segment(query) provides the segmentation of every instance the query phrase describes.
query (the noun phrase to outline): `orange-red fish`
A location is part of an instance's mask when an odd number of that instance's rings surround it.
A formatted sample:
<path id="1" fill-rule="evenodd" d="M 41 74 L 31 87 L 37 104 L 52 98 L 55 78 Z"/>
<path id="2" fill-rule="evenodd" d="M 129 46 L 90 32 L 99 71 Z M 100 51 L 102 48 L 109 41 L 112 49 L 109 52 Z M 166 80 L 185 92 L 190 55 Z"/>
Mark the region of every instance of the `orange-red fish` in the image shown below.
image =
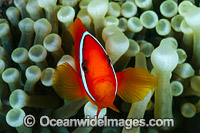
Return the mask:
<path id="1" fill-rule="evenodd" d="M 118 112 L 120 111 L 113 105 L 113 103 L 117 93 L 124 101 L 133 103 L 143 100 L 144 98 L 154 86 L 156 82 L 155 77 L 146 70 L 142 68 L 131 68 L 122 72 L 116 73 L 111 63 L 111 60 L 103 47 L 97 39 L 85 29 L 80 19 L 78 17 L 74 23 L 69 26 L 68 29 L 72 36 L 75 42 L 74 48 L 75 58 L 75 62 L 77 73 L 67 62 L 57 67 L 55 70 L 53 78 L 53 86 L 58 95 L 65 99 L 69 101 L 76 101 L 86 97 L 91 103 L 95 104 L 98 108 L 97 112 L 97 116 L 102 108 L 109 107 L 114 110 Z"/>

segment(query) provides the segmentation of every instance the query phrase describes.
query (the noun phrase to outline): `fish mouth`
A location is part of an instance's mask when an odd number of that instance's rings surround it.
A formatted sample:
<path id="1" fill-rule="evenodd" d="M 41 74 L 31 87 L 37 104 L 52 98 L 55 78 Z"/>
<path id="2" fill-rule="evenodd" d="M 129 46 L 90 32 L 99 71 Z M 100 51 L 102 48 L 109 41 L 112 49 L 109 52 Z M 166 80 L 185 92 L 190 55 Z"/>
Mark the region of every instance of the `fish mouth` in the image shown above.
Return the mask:
<path id="1" fill-rule="evenodd" d="M 110 79 L 109 75 L 103 75 L 105 76 L 98 77 L 94 79 L 94 85 L 99 84 L 97 83 L 101 83 L 107 81 L 112 82 L 111 77 Z"/>
<path id="2" fill-rule="evenodd" d="M 103 102 L 104 100 L 107 96 L 106 96 L 108 92 L 105 90 L 110 90 L 112 87 L 112 82 L 111 78 L 107 75 L 105 76 L 98 77 L 94 79 L 93 86 L 94 90 L 98 92 L 98 91 L 102 91 L 101 95 L 103 96 L 101 97 L 99 97 L 98 100 L 99 102 Z M 102 94 L 103 93 L 105 94 Z"/>
<path id="3" fill-rule="evenodd" d="M 104 97 L 105 99 L 105 94 L 101 99 L 98 100 L 99 102 L 103 101 Z"/>

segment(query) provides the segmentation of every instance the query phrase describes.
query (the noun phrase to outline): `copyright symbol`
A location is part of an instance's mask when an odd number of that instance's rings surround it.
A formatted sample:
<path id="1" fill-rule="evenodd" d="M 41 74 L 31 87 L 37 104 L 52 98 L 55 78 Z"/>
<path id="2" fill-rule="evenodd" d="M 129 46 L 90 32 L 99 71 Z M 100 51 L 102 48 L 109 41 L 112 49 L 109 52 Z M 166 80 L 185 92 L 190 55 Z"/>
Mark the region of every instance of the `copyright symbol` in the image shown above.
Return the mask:
<path id="1" fill-rule="evenodd" d="M 28 127 L 33 127 L 35 123 L 35 117 L 32 115 L 27 115 L 25 116 L 23 122 L 24 120 L 24 125 Z"/>

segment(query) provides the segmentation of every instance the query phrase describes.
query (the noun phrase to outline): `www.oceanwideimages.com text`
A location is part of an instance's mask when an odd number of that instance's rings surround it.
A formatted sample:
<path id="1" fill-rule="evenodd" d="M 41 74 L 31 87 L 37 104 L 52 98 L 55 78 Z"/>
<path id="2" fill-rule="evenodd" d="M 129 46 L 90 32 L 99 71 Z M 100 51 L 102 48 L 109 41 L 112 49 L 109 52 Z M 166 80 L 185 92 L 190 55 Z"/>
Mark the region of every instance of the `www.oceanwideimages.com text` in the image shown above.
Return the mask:
<path id="1" fill-rule="evenodd" d="M 83 119 L 56 119 L 50 118 L 47 116 L 43 116 L 41 117 L 40 118 L 40 125 L 43 127 L 51 126 L 52 127 L 87 127 L 124 127 L 128 130 L 133 128 L 136 127 L 163 127 L 161 126 L 168 127 L 174 127 L 174 120 L 172 119 L 152 119 L 148 120 L 148 122 L 144 119 L 108 119 L 106 115 L 102 118 L 97 119 L 95 115 L 95 118 L 91 118 L 90 115 Z M 31 115 L 27 115 L 24 119 L 24 123 L 27 127 L 31 127 L 34 126 L 35 122 L 35 117 Z"/>

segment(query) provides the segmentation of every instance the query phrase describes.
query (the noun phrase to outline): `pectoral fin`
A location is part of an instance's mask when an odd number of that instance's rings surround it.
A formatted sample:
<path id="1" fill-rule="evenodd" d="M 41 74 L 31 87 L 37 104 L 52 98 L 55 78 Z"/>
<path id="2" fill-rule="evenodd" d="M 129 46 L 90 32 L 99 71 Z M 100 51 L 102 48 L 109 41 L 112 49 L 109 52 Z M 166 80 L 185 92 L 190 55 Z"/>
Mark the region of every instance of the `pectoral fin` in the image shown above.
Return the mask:
<path id="1" fill-rule="evenodd" d="M 118 95 L 126 102 L 132 103 L 137 102 L 138 102 L 144 99 L 149 92 L 153 89 L 157 82 L 156 78 L 150 73 L 146 69 L 142 68 L 130 68 L 130 69 L 117 73 L 118 85 L 118 90 L 117 95 Z"/>
<path id="2" fill-rule="evenodd" d="M 64 63 L 56 68 L 53 77 L 53 87 L 54 89 L 60 97 L 69 101 L 76 101 L 80 100 L 85 97 L 85 93 L 84 92 L 82 83 L 81 79 L 75 71 L 68 63 Z"/>

